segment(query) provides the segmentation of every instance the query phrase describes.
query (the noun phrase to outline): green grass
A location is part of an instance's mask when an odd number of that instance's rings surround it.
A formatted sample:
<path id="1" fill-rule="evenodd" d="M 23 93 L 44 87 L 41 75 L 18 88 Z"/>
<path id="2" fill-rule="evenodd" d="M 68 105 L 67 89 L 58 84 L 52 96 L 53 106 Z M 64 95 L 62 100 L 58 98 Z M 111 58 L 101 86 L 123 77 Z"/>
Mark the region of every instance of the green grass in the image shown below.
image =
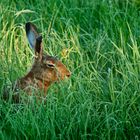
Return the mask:
<path id="1" fill-rule="evenodd" d="M 46 105 L 41 104 L 39 105 L 34 104 L 30 105 L 16 105 L 6 102 L 5 105 L 0 98 L 0 139 L 4 140 L 15 139 L 85 139 L 98 139 L 115 140 L 140 139 L 140 52 L 140 14 L 139 10 L 140 6 L 136 0 L 131 1 L 127 0 L 122 1 L 120 0 L 59 0 L 25 0 L 21 1 L 15 0 L 0 0 L 0 46 L 0 91 L 2 91 L 4 85 L 8 85 L 20 77 L 25 75 L 32 65 L 33 51 L 29 48 L 24 29 L 25 22 L 30 21 L 37 25 L 42 33 L 44 38 L 44 51 L 52 55 L 57 55 L 71 71 L 72 75 L 69 79 L 53 85 L 49 89 L 47 96 L 47 101 Z M 64 54 L 66 48 L 69 53 Z"/>

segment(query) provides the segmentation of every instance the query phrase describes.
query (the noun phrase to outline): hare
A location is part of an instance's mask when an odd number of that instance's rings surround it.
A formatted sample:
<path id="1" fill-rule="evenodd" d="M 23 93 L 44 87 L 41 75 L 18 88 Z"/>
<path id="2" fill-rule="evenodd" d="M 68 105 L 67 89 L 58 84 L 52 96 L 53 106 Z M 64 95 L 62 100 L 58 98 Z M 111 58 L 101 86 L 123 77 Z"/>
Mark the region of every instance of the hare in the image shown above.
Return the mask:
<path id="1" fill-rule="evenodd" d="M 14 83 L 13 90 L 14 91 L 16 92 L 21 89 L 22 90 L 28 95 L 32 95 L 32 88 L 43 91 L 44 95 L 43 96 L 45 98 L 48 87 L 53 83 L 57 81 L 62 80 L 66 77 L 70 77 L 71 73 L 70 72 L 62 62 L 56 58 L 47 54 L 43 54 L 42 37 L 38 32 L 36 26 L 33 24 L 29 22 L 25 25 L 26 34 L 30 47 L 34 49 L 35 56 L 34 61 L 34 62 L 30 71 L 23 77 L 19 79 Z M 17 93 L 13 95 L 12 94 L 12 99 L 16 101 L 14 102 L 19 102 L 20 94 L 21 93 Z M 4 99 L 9 98 L 9 93 L 5 92 L 4 95 Z"/>

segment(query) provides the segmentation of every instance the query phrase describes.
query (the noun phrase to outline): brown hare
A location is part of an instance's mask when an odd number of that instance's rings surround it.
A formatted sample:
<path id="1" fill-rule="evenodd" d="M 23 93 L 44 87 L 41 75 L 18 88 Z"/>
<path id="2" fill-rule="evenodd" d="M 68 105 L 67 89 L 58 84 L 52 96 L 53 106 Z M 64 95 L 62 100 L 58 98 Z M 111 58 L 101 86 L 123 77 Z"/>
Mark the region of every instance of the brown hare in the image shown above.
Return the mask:
<path id="1" fill-rule="evenodd" d="M 42 91 L 44 95 L 42 96 L 45 97 L 46 96 L 46 92 L 49 86 L 53 83 L 57 81 L 62 80 L 66 77 L 70 77 L 71 73 L 61 61 L 54 57 L 46 54 L 43 54 L 42 37 L 38 32 L 37 29 L 35 25 L 29 22 L 25 24 L 25 27 L 26 33 L 30 47 L 34 49 L 35 55 L 34 62 L 30 71 L 22 78 L 21 78 L 14 83 L 13 86 L 13 92 L 15 92 L 12 96 L 12 100 L 14 100 L 14 102 L 19 102 L 20 98 L 20 93 L 16 92 L 19 90 L 23 90 L 26 95 L 28 96 L 32 95 L 32 89 L 39 90 L 41 90 Z M 4 93 L 4 99 L 10 98 L 9 97 L 9 93 L 5 92 Z M 38 98 L 39 95 L 34 95 Z"/>

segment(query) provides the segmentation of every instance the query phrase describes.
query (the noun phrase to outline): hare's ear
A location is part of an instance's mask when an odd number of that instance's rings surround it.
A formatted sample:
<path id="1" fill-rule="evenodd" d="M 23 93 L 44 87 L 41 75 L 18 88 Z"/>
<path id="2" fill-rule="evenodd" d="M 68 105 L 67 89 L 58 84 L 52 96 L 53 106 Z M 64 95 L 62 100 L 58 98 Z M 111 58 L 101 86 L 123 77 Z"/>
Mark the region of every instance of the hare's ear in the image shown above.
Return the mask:
<path id="1" fill-rule="evenodd" d="M 35 51 L 35 55 L 37 59 L 41 60 L 42 58 L 42 36 L 40 36 L 36 38 Z"/>
<path id="2" fill-rule="evenodd" d="M 36 41 L 37 37 L 38 39 L 39 34 L 35 25 L 29 22 L 28 23 L 27 22 L 25 26 L 26 34 L 26 35 L 28 39 L 28 41 L 30 45 L 30 47 L 35 49 Z"/>

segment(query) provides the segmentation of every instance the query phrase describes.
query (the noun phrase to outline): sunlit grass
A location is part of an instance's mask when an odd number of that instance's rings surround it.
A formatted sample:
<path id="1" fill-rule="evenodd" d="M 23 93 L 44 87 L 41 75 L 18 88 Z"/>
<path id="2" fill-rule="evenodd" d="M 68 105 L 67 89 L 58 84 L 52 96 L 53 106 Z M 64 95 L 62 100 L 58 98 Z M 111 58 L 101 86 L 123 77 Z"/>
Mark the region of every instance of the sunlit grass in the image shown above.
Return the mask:
<path id="1" fill-rule="evenodd" d="M 51 85 L 48 91 L 46 104 L 30 104 L 16 105 L 9 102 L 5 103 L 0 98 L 0 139 L 88 139 L 140 139 L 140 79 L 139 73 L 140 71 L 140 54 L 139 50 L 140 38 L 140 28 L 139 5 L 131 1 L 126 0 L 122 2 L 118 0 L 107 1 L 95 0 L 80 1 L 76 0 L 58 0 L 38 1 L 34 0 L 26 1 L 10 1 L 1 0 L 0 5 L 0 11 L 1 15 L 0 20 L 0 71 L 0 90 L 2 96 L 2 90 L 5 85 L 8 86 L 17 79 L 25 75 L 30 68 L 33 60 L 34 55 L 33 51 L 29 48 L 24 29 L 25 23 L 30 21 L 37 25 L 43 36 L 44 50 L 47 53 L 58 56 L 70 70 L 72 73 L 71 77 L 62 82 Z"/>

